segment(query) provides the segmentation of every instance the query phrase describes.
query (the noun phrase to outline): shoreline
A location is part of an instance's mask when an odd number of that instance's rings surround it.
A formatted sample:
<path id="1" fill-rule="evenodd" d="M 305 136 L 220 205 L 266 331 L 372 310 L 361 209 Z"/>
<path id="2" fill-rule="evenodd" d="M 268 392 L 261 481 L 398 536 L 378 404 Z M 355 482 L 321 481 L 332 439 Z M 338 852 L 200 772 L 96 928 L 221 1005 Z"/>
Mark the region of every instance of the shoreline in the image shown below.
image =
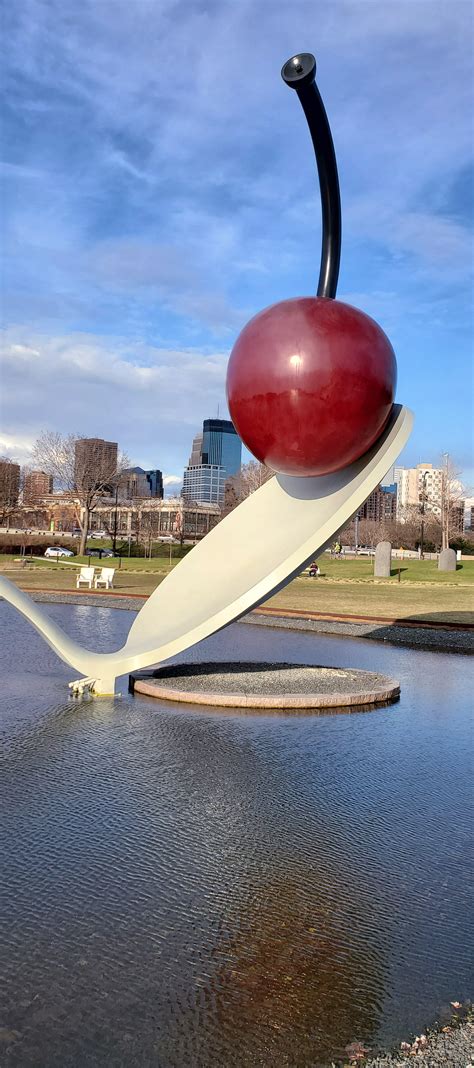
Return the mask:
<path id="1" fill-rule="evenodd" d="M 413 1065 L 425 1068 L 474 1068 L 474 1015 L 472 1005 L 468 1003 L 458 1008 L 462 1016 L 457 1014 L 444 1026 L 438 1026 L 416 1037 L 410 1042 L 402 1042 L 397 1048 L 371 1056 L 371 1051 L 365 1050 L 362 1044 L 354 1043 L 353 1048 L 347 1047 L 345 1059 L 331 1062 L 331 1068 L 344 1068 L 359 1065 L 363 1068 L 408 1068 Z"/>
<path id="2" fill-rule="evenodd" d="M 297 612 L 296 610 L 279 610 L 260 607 L 241 617 L 237 622 L 255 625 L 318 633 L 340 637 L 364 639 L 428 650 L 469 655 L 474 654 L 474 627 L 468 626 L 464 627 L 460 624 L 439 624 L 418 620 L 396 620 L 361 617 L 359 621 L 353 617 L 346 618 Z M 98 593 L 91 592 L 26 590 L 34 601 L 42 603 L 59 603 L 110 608 L 138 612 L 149 595 L 142 594 Z"/>

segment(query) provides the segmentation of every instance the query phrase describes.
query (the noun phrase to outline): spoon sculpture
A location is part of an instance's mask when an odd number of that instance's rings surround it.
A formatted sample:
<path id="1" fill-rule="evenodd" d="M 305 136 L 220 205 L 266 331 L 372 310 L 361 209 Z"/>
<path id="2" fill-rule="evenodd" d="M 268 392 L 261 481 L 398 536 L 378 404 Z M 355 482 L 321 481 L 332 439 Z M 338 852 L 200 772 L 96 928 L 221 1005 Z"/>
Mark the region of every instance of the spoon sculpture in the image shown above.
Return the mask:
<path id="1" fill-rule="evenodd" d="M 322 206 L 322 254 L 317 296 L 284 301 L 258 314 L 241 332 L 229 359 L 227 390 L 230 414 L 241 437 L 256 457 L 276 471 L 274 476 L 217 525 L 174 569 L 148 599 L 132 625 L 123 648 L 111 653 L 96 653 L 73 640 L 28 595 L 0 576 L 0 594 L 30 621 L 62 659 L 83 675 L 70 685 L 76 693 L 87 688 L 96 695 L 113 694 L 118 676 L 161 662 L 176 655 L 241 617 L 289 583 L 313 557 L 324 550 L 355 514 L 399 456 L 411 433 L 413 417 L 409 410 L 393 403 L 396 377 L 395 357 L 388 338 L 373 320 L 360 311 L 336 300 L 341 244 L 341 218 L 338 176 L 333 144 L 327 117 L 315 81 L 315 57 L 305 53 L 291 58 L 282 69 L 283 80 L 298 93 L 309 127 L 317 159 Z"/>

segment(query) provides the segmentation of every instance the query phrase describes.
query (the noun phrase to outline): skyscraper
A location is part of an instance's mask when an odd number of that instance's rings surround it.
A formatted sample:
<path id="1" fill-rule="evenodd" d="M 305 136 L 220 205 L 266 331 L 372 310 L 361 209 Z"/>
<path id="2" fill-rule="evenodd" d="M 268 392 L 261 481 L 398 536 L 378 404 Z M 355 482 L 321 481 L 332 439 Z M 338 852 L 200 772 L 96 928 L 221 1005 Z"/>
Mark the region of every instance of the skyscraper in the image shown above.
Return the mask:
<path id="1" fill-rule="evenodd" d="M 225 470 L 221 465 L 199 464 L 194 466 L 189 466 L 184 470 L 182 496 L 185 501 L 199 503 L 212 503 L 221 505 L 224 501 L 224 496 L 226 476 Z"/>
<path id="2" fill-rule="evenodd" d="M 188 466 L 194 466 L 199 464 L 202 462 L 202 458 L 203 432 L 201 431 L 195 436 L 193 440 L 191 454 L 188 462 Z"/>
<path id="3" fill-rule="evenodd" d="M 145 498 L 149 497 L 158 498 L 163 498 L 163 482 L 161 470 L 157 469 L 147 471 L 136 465 L 135 467 L 122 471 L 120 476 L 118 488 L 118 498 L 126 500 L 131 500 L 134 498 Z"/>
<path id="4" fill-rule="evenodd" d="M 116 442 L 110 442 L 103 439 L 92 438 L 90 439 L 78 439 L 75 444 L 75 482 L 77 487 L 83 489 L 90 489 L 104 485 L 112 481 L 117 471 L 117 462 L 118 446 Z"/>
<path id="5" fill-rule="evenodd" d="M 164 494 L 162 470 L 158 469 L 153 469 L 145 471 L 146 478 L 149 488 L 150 496 L 154 498 L 163 498 Z"/>
<path id="6" fill-rule="evenodd" d="M 53 493 L 53 477 L 40 470 L 32 470 L 27 473 L 24 480 L 23 499 L 23 503 L 31 503 L 46 495 Z"/>
<path id="7" fill-rule="evenodd" d="M 20 466 L 6 458 L 0 458 L 0 506 L 3 508 L 14 507 L 18 502 L 20 483 Z"/>
<path id="8" fill-rule="evenodd" d="M 432 463 L 421 463 L 415 468 L 395 467 L 394 472 L 394 480 L 397 485 L 397 517 L 403 514 L 403 510 L 414 506 L 418 507 L 423 496 L 427 510 L 439 516 L 441 515 L 443 473 L 441 469 L 433 468 Z"/>
<path id="9" fill-rule="evenodd" d="M 395 521 L 396 515 L 397 486 L 395 483 L 388 486 L 379 485 L 369 496 L 362 506 L 358 513 L 358 518 L 377 522 L 390 521 Z"/>
<path id="10" fill-rule="evenodd" d="M 241 454 L 242 444 L 231 420 L 222 420 L 217 419 L 208 419 L 203 422 L 202 463 L 221 466 L 225 469 L 227 477 L 237 474 L 241 466 Z"/>
<path id="11" fill-rule="evenodd" d="M 203 422 L 203 431 L 195 436 L 188 465 L 184 472 L 182 496 L 185 500 L 223 504 L 226 479 L 240 471 L 241 461 L 241 442 L 231 420 L 208 419 Z"/>

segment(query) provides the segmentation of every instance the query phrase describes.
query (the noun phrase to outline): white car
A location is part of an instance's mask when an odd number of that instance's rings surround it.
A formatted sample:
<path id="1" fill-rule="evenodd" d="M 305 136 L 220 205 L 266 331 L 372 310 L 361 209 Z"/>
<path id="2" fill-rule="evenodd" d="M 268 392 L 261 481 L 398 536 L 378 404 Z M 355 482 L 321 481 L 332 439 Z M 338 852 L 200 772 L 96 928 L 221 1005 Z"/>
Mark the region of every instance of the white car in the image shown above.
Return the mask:
<path id="1" fill-rule="evenodd" d="M 92 531 L 89 536 L 93 539 L 104 539 L 108 536 L 107 535 L 105 531 Z"/>
<path id="2" fill-rule="evenodd" d="M 75 555 L 74 552 L 66 548 L 59 546 L 55 547 L 49 547 L 45 550 L 44 557 L 46 558 L 50 558 L 71 557 Z"/>

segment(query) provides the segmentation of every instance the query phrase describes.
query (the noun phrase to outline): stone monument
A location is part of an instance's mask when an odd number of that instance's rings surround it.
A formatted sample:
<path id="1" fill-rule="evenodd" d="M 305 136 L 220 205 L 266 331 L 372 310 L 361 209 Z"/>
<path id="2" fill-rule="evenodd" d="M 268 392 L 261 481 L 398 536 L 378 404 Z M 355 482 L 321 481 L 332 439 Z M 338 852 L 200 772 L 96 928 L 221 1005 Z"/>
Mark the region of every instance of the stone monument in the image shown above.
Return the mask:
<path id="1" fill-rule="evenodd" d="M 456 553 L 454 549 L 446 548 L 440 552 L 438 563 L 438 569 L 442 571 L 455 572 L 456 570 Z"/>
<path id="2" fill-rule="evenodd" d="M 383 541 L 377 544 L 375 552 L 374 571 L 374 577 L 379 578 L 389 578 L 391 574 L 391 557 L 392 547 L 390 542 L 386 541 Z"/>

